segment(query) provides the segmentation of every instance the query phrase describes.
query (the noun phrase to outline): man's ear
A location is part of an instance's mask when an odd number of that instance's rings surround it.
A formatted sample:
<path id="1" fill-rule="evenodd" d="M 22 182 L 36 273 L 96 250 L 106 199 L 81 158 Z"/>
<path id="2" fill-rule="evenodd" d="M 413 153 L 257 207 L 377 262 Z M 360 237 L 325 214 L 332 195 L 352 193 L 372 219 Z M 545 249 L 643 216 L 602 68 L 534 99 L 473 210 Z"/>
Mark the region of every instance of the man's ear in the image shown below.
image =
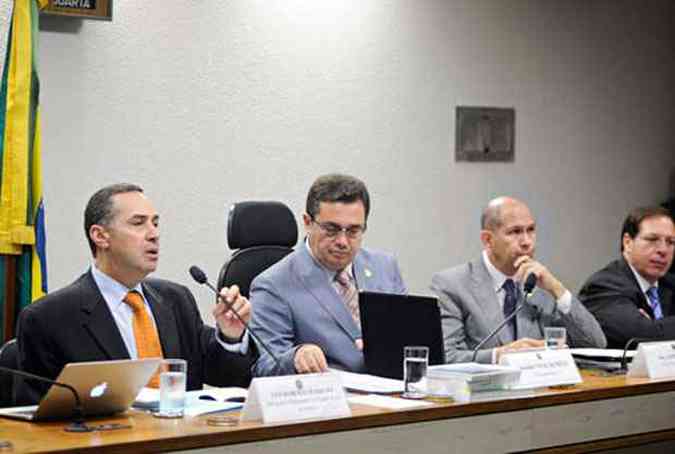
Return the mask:
<path id="1" fill-rule="evenodd" d="M 303 213 L 302 220 L 303 218 L 303 224 L 305 228 L 305 231 L 307 231 L 310 227 L 312 223 L 312 219 L 310 215 L 306 213 Z"/>
<path id="2" fill-rule="evenodd" d="M 624 253 L 628 253 L 628 254 L 632 253 L 632 248 L 634 240 L 628 233 L 624 233 L 622 240 L 623 249 Z"/>
<path id="3" fill-rule="evenodd" d="M 109 239 L 110 235 L 104 226 L 95 224 L 90 227 L 89 232 L 89 237 L 99 249 L 106 250 L 109 246 Z"/>
<path id="4" fill-rule="evenodd" d="M 493 233 L 489 230 L 484 229 L 480 231 L 480 239 L 484 249 L 488 251 L 492 249 L 493 239 Z"/>

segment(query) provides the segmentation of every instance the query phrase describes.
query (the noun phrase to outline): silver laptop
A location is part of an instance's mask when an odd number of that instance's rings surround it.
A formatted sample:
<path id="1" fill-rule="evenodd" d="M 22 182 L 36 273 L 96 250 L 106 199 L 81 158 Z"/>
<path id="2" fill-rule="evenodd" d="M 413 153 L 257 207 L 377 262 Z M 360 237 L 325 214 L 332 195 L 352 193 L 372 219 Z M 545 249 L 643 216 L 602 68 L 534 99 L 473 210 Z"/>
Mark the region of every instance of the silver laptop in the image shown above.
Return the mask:
<path id="1" fill-rule="evenodd" d="M 125 411 L 129 408 L 142 388 L 146 384 L 159 366 L 160 359 L 143 359 L 139 360 L 122 360 L 70 363 L 65 366 L 55 381 L 67 384 L 75 388 L 79 395 L 85 417 L 108 415 Z M 0 409 L 0 416 L 33 421 L 37 421 L 72 418 L 75 404 L 75 399 L 71 391 L 62 387 L 52 385 L 38 405 L 6 408 Z"/>

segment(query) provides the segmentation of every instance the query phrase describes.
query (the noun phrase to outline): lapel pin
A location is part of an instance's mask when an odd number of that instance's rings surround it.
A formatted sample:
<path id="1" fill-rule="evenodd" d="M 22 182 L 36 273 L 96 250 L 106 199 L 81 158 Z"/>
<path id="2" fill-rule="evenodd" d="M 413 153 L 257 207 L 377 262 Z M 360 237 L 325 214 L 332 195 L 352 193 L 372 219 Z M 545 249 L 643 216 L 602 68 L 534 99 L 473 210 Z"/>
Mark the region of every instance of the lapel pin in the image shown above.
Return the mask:
<path id="1" fill-rule="evenodd" d="M 367 278 L 371 278 L 373 275 L 373 274 L 370 270 L 366 268 L 364 271 L 364 273 Z"/>

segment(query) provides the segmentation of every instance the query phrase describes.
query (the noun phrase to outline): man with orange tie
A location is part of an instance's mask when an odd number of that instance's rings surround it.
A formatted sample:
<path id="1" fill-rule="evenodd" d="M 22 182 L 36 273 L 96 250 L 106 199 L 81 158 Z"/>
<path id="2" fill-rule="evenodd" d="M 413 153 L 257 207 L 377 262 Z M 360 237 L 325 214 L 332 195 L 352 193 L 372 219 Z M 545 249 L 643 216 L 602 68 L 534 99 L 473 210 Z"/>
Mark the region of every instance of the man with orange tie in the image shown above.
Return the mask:
<path id="1" fill-rule="evenodd" d="M 250 368 L 257 355 L 255 347 L 249 340 L 244 327 L 223 302 L 216 304 L 212 312 L 219 328 L 204 325 L 193 296 L 186 287 L 169 281 L 145 278 L 156 269 L 159 256 L 159 215 L 141 187 L 130 184 L 115 184 L 99 190 L 90 199 L 84 213 L 85 232 L 94 258 L 91 268 L 73 283 L 48 295 L 23 310 L 19 317 L 17 330 L 21 370 L 55 379 L 65 364 L 74 362 L 156 357 L 187 359 L 187 390 L 200 389 L 204 383 L 219 386 L 247 386 L 250 381 Z M 49 387 L 30 380 L 24 380 L 18 388 L 17 403 L 37 402 Z M 250 305 L 234 286 L 221 290 L 221 295 L 247 322 L 250 317 Z M 156 375 L 148 385 L 158 385 Z"/>

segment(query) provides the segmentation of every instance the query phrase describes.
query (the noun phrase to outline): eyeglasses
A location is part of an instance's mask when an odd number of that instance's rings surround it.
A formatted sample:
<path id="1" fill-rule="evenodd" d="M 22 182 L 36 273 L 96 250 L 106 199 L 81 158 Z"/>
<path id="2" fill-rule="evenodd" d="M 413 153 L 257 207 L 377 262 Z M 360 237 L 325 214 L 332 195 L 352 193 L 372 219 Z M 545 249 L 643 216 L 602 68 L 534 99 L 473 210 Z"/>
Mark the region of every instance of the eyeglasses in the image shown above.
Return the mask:
<path id="1" fill-rule="evenodd" d="M 666 247 L 671 249 L 675 248 L 675 237 L 665 237 L 653 236 L 645 236 L 644 237 L 640 236 L 638 238 L 647 243 L 648 247 L 654 248 L 664 243 Z"/>
<path id="2" fill-rule="evenodd" d="M 343 231 L 348 239 L 359 239 L 363 234 L 366 230 L 366 225 L 351 225 L 347 227 L 343 227 L 337 224 L 330 222 L 319 222 L 313 219 L 311 220 L 318 226 L 326 236 L 330 238 L 336 238 Z"/>

